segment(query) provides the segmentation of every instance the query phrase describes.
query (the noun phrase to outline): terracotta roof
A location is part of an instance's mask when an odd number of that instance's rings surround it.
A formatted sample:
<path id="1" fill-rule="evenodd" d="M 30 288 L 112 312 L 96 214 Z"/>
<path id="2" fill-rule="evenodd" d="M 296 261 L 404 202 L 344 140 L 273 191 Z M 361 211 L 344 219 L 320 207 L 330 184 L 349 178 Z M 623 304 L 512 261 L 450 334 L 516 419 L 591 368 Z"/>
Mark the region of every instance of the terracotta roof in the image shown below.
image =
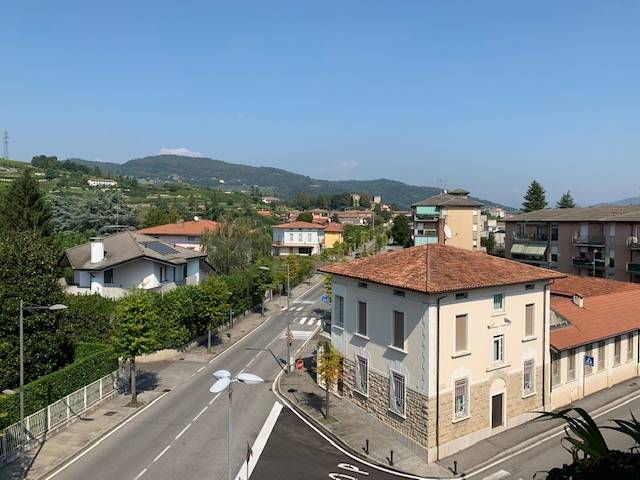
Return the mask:
<path id="1" fill-rule="evenodd" d="M 570 208 L 562 209 L 554 208 L 538 210 L 513 216 L 507 219 L 508 222 L 518 222 L 529 221 L 550 222 L 548 221 L 559 222 L 565 221 L 572 222 L 584 222 L 588 221 L 601 222 L 613 222 L 617 221 L 628 222 L 640 221 L 640 206 L 636 205 L 606 205 L 606 206 L 582 208 Z"/>
<path id="2" fill-rule="evenodd" d="M 273 212 L 268 210 L 257 210 L 256 214 L 259 216 L 264 217 L 271 217 L 273 216 Z"/>
<path id="3" fill-rule="evenodd" d="M 276 225 L 271 228 L 278 229 L 290 229 L 294 228 L 301 229 L 324 229 L 324 226 L 308 222 L 300 221 L 291 222 L 277 225 Z"/>
<path id="4" fill-rule="evenodd" d="M 177 235 L 200 236 L 207 230 L 211 231 L 216 229 L 219 227 L 219 223 L 214 221 L 204 219 L 196 220 L 160 225 L 139 230 L 139 233 L 147 235 Z"/>
<path id="5" fill-rule="evenodd" d="M 640 289 L 640 285 L 636 284 L 608 279 L 589 277 L 585 277 L 573 275 L 569 275 L 566 277 L 555 281 L 551 286 L 551 290 L 552 294 L 573 296 L 575 293 L 585 297 L 604 295 L 626 291 L 633 291 L 638 292 Z"/>
<path id="6" fill-rule="evenodd" d="M 415 203 L 411 206 L 431 206 L 454 207 L 478 207 L 484 205 L 461 194 L 440 193 L 424 200 Z"/>
<path id="7" fill-rule="evenodd" d="M 325 227 L 325 233 L 342 233 L 344 229 L 342 225 L 337 223 L 330 223 L 329 225 Z"/>
<path id="8" fill-rule="evenodd" d="M 386 253 L 342 263 L 324 266 L 321 270 L 325 272 L 430 294 L 547 280 L 564 277 L 564 274 L 477 252 L 470 251 L 440 244 L 429 244 Z"/>

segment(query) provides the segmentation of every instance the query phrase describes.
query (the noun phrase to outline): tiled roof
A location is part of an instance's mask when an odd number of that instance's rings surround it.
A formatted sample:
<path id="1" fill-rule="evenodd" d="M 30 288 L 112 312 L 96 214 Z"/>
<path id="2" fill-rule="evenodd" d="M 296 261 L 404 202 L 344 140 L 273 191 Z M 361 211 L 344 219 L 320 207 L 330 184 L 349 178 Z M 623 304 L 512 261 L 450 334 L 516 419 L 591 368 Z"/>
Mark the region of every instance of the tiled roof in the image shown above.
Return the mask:
<path id="1" fill-rule="evenodd" d="M 426 206 L 459 207 L 481 207 L 483 204 L 460 194 L 441 193 L 421 201 L 415 203 L 411 206 Z"/>
<path id="2" fill-rule="evenodd" d="M 200 236 L 207 230 L 211 231 L 216 229 L 219 227 L 219 223 L 214 221 L 203 219 L 196 221 L 195 220 L 155 226 L 139 230 L 139 233 L 147 235 L 175 235 Z"/>
<path id="3" fill-rule="evenodd" d="M 552 347 L 557 350 L 565 350 L 631 331 L 640 328 L 640 317 L 638 313 L 640 305 L 640 284 L 636 284 L 605 279 L 571 276 L 564 279 L 556 280 L 551 287 L 551 309 L 558 315 L 569 322 L 569 326 L 552 329 L 550 335 L 550 342 Z M 582 308 L 575 304 L 571 298 L 572 294 L 580 294 L 582 298 Z"/>
<path id="4" fill-rule="evenodd" d="M 583 208 L 570 208 L 562 209 L 554 208 L 538 210 L 517 215 L 508 218 L 506 222 L 522 222 L 526 221 L 555 222 L 560 222 L 564 221 L 573 222 L 586 222 L 590 221 L 599 222 L 613 222 L 617 221 L 626 222 L 635 222 L 640 221 L 640 206 L 623 205 L 619 206 L 608 205 L 606 206 Z"/>
<path id="5" fill-rule="evenodd" d="M 325 272 L 430 294 L 554 279 L 564 277 L 564 274 L 477 252 L 470 251 L 440 244 L 429 244 L 390 252 L 342 263 L 325 266 L 321 270 Z"/>
<path id="6" fill-rule="evenodd" d="M 301 221 L 292 222 L 276 225 L 271 228 L 278 229 L 324 229 L 324 226 L 313 223 Z"/>
<path id="7" fill-rule="evenodd" d="M 325 227 L 325 233 L 342 233 L 344 229 L 342 225 L 338 223 L 331 223 Z"/>

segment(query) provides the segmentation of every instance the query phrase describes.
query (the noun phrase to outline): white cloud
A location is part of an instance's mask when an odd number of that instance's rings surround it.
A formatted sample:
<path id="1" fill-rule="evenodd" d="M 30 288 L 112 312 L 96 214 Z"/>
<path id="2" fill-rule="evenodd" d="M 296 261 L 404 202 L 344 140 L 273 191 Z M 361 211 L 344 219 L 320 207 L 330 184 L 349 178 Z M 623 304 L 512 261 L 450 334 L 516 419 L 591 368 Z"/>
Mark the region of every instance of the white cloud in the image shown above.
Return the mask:
<path id="1" fill-rule="evenodd" d="M 346 161 L 339 164 L 338 166 L 341 168 L 353 168 L 358 166 L 358 162 L 353 160 L 349 160 L 351 161 Z"/>
<path id="2" fill-rule="evenodd" d="M 174 148 L 166 148 L 164 147 L 160 149 L 159 155 L 176 155 L 194 157 L 202 157 L 203 155 L 202 153 L 189 150 L 189 149 L 184 147 Z"/>

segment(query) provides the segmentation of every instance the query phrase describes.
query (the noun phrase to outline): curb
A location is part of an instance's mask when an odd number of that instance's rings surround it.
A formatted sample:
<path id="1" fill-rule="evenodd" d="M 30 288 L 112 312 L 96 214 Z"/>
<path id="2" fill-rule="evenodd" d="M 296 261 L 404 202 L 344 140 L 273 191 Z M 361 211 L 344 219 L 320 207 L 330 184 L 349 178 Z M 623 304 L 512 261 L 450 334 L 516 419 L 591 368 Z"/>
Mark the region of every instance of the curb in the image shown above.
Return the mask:
<path id="1" fill-rule="evenodd" d="M 518 444 L 501 451 L 501 452 L 490 459 L 476 465 L 470 470 L 459 474 L 464 478 L 465 476 L 474 475 L 489 465 L 496 464 L 506 457 L 531 446 L 563 431 L 566 425 L 562 424 L 551 428 Z M 630 393 L 596 409 L 589 414 L 594 417 L 609 409 L 614 409 L 626 402 L 640 397 L 640 388 L 634 392 Z M 562 408 L 571 408 L 568 406 Z"/>

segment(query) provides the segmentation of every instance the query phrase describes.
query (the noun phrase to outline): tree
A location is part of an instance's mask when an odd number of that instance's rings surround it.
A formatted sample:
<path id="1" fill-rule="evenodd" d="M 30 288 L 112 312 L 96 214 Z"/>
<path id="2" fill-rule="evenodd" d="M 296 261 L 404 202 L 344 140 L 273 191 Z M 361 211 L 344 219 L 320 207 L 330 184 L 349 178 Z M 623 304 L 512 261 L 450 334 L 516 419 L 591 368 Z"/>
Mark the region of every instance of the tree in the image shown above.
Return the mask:
<path id="1" fill-rule="evenodd" d="M 295 199 L 296 206 L 302 210 L 307 210 L 310 206 L 310 200 L 308 194 L 304 192 L 299 192 L 296 196 L 296 201 Z"/>
<path id="2" fill-rule="evenodd" d="M 34 231 L 47 237 L 51 232 L 50 218 L 51 214 L 50 209 L 36 179 L 32 175 L 30 169 L 25 169 L 20 177 L 15 179 L 0 198 L 0 227 L 8 230 L 21 231 Z"/>
<path id="3" fill-rule="evenodd" d="M 323 282 L 325 290 L 326 293 L 329 298 L 329 301 L 333 300 L 332 299 L 332 286 L 333 276 L 330 274 L 327 273 L 323 274 Z"/>
<path id="4" fill-rule="evenodd" d="M 295 284 L 298 278 L 299 268 L 300 264 L 299 255 L 289 255 L 286 257 L 286 261 L 288 268 L 289 277 L 292 284 Z M 286 292 L 289 294 L 291 292 Z"/>
<path id="5" fill-rule="evenodd" d="M 305 222 L 309 222 L 309 223 L 313 222 L 313 216 L 311 212 L 303 212 L 299 214 L 297 218 L 297 221 Z"/>
<path id="6" fill-rule="evenodd" d="M 112 341 L 115 353 L 122 357 L 125 361 L 129 361 L 130 369 L 131 393 L 131 405 L 137 405 L 137 396 L 135 364 L 135 358 L 140 355 L 152 352 L 157 346 L 157 333 L 156 328 L 158 319 L 152 296 L 141 292 L 136 292 L 119 301 L 114 310 Z"/>
<path id="7" fill-rule="evenodd" d="M 200 293 L 196 307 L 207 324 L 208 335 L 207 352 L 210 353 L 211 349 L 211 334 L 213 329 L 221 325 L 226 317 L 230 307 L 229 300 L 231 294 L 227 285 L 220 277 L 212 275 L 208 277 L 205 283 L 201 285 L 199 291 Z"/>
<path id="8" fill-rule="evenodd" d="M 559 201 L 556 202 L 556 208 L 575 208 L 576 206 L 575 202 L 569 191 L 568 191 L 564 193 L 563 193 Z"/>
<path id="9" fill-rule="evenodd" d="M 411 241 L 411 228 L 409 223 L 409 219 L 403 214 L 398 214 L 393 220 L 393 224 L 391 228 L 391 235 L 393 239 L 395 244 L 401 245 L 405 247 L 410 245 Z"/>
<path id="10" fill-rule="evenodd" d="M 547 203 L 545 195 L 545 191 L 541 184 L 534 180 L 533 180 L 528 189 L 524 197 L 524 201 L 522 205 L 523 211 L 528 212 L 543 209 L 547 207 Z"/>
<path id="11" fill-rule="evenodd" d="M 322 351 L 321 352 L 317 369 L 317 374 L 320 380 L 324 383 L 326 391 L 325 406 L 325 418 L 329 419 L 330 392 L 333 386 L 337 385 L 338 381 L 343 378 L 342 362 L 342 358 L 340 354 L 330 342 L 324 342 L 321 346 Z"/>
<path id="12" fill-rule="evenodd" d="M 486 245 L 485 243 L 487 253 L 493 256 L 496 252 L 496 241 L 494 232 L 489 232 L 488 236 L 486 240 Z"/>

